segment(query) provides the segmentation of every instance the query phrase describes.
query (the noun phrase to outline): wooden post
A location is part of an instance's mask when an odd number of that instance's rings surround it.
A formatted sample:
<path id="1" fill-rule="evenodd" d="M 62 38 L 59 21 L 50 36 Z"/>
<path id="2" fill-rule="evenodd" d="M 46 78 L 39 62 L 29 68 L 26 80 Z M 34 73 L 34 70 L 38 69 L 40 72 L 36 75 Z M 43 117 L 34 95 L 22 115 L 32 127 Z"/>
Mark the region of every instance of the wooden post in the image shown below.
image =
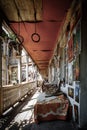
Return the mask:
<path id="1" fill-rule="evenodd" d="M 21 82 L 21 58 L 19 58 L 18 61 L 18 79 L 20 85 Z"/>
<path id="2" fill-rule="evenodd" d="M 0 85 L 0 116 L 3 112 L 3 89 Z"/>
<path id="3" fill-rule="evenodd" d="M 26 82 L 28 82 L 28 70 L 29 72 L 28 67 L 28 55 L 26 55 Z"/>
<path id="4" fill-rule="evenodd" d="M 2 39 L 0 39 L 0 116 L 2 114 L 3 110 L 3 96 L 2 83 L 2 44 L 1 46 Z M 0 36 L 2 36 L 2 16 L 0 12 Z"/>

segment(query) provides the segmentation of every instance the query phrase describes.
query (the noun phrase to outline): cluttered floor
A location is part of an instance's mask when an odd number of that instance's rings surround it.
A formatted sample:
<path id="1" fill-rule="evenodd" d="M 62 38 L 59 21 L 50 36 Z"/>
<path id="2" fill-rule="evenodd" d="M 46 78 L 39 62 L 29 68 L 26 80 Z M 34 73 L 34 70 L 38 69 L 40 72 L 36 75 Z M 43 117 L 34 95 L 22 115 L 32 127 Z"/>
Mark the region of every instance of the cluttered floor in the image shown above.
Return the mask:
<path id="1" fill-rule="evenodd" d="M 35 122 L 34 117 L 34 107 L 37 101 L 38 97 L 41 93 L 39 89 L 34 93 L 34 95 L 32 97 L 28 96 L 22 101 L 17 105 L 14 106 L 14 109 L 9 112 L 4 114 L 0 119 L 0 130 L 66 130 L 64 129 L 71 130 L 77 130 L 78 128 L 76 126 L 72 121 L 73 120 L 55 120 L 57 119 L 52 120 L 44 121 L 37 123 Z"/>

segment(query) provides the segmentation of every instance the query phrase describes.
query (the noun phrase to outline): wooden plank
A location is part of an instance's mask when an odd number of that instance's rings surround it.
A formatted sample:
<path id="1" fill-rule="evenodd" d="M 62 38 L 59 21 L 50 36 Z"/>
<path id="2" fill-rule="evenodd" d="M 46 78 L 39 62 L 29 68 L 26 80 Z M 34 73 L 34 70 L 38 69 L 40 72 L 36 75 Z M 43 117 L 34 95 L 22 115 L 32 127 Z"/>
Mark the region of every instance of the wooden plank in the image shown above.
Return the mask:
<path id="1" fill-rule="evenodd" d="M 36 0 L 34 1 L 35 5 L 35 8 L 37 8 L 34 10 L 34 7 L 33 0 L 14 0 L 16 1 L 10 0 L 1 0 L 0 2 L 0 6 L 3 11 L 6 15 L 9 20 L 12 21 L 17 21 L 15 22 L 20 21 L 35 21 L 35 15 L 34 17 L 35 11 L 35 10 L 36 10 L 37 15 L 36 13 L 36 19 L 38 20 L 42 20 L 42 0 Z M 19 18 L 18 15 L 18 11 L 19 13 Z"/>

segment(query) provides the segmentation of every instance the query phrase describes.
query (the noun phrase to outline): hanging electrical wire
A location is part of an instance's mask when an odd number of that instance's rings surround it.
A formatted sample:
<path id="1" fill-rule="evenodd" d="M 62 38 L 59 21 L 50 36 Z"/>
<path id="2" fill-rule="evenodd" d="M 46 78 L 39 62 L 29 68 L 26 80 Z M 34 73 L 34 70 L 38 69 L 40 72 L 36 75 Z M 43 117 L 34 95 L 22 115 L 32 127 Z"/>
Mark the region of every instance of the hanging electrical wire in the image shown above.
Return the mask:
<path id="1" fill-rule="evenodd" d="M 23 36 L 20 35 L 20 18 L 23 23 L 22 16 L 21 18 L 20 12 L 16 3 L 16 0 L 14 0 L 15 5 L 17 10 L 18 22 L 18 34 L 16 34 L 16 35 L 19 40 L 21 44 L 25 41 L 24 40 Z"/>
<path id="2" fill-rule="evenodd" d="M 36 15 L 36 11 L 35 4 L 34 0 L 33 1 L 34 12 L 34 16 L 35 22 L 34 21 L 35 25 L 35 31 L 31 36 L 31 40 L 32 38 L 33 42 L 39 42 L 40 40 L 40 36 L 36 31 L 36 22 L 37 24 Z"/>

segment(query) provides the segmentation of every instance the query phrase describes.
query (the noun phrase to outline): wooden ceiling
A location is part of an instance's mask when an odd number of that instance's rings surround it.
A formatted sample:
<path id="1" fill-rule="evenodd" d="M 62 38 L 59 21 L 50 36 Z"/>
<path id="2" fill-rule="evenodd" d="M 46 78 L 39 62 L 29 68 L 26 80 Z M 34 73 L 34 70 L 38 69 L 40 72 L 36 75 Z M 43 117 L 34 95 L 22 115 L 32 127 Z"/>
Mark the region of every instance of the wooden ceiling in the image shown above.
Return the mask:
<path id="1" fill-rule="evenodd" d="M 49 63 L 52 58 L 58 39 L 61 26 L 63 26 L 63 23 L 69 8 L 73 0 L 0 0 L 0 9 L 7 20 L 9 25 L 16 34 L 20 34 L 24 38 L 24 42 L 22 43 L 24 47 L 30 55 L 37 65 L 40 70 L 47 70 Z M 39 42 L 34 42 L 31 37 L 33 33 L 38 33 L 38 34 L 40 37 Z M 33 39 L 37 41 L 38 39 L 39 38 L 35 35 L 34 34 Z"/>

